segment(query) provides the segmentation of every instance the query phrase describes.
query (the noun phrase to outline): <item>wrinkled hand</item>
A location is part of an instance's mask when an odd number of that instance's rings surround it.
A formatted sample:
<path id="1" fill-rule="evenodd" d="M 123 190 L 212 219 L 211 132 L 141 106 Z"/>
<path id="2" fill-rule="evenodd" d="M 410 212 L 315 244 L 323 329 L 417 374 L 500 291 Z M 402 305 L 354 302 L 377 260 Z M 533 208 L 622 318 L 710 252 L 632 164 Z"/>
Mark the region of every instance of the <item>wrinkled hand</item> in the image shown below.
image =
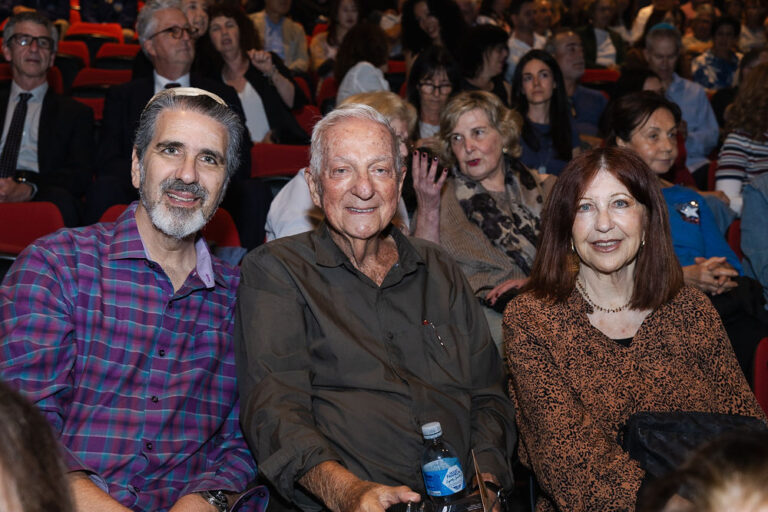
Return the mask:
<path id="1" fill-rule="evenodd" d="M 491 305 L 495 304 L 499 297 L 512 288 L 520 288 L 526 284 L 528 279 L 526 278 L 521 278 L 519 279 L 510 279 L 503 282 L 498 285 L 491 290 L 486 294 L 486 299 Z"/>
<path id="2" fill-rule="evenodd" d="M 32 187 L 24 183 L 19 183 L 11 178 L 0 178 L 0 202 L 21 202 L 30 200 L 32 196 Z"/>
<path id="3" fill-rule="evenodd" d="M 271 54 L 267 51 L 261 50 L 252 50 L 254 49 L 248 51 L 248 56 L 253 66 L 266 75 L 271 76 L 276 70 L 272 60 Z"/>
<path id="4" fill-rule="evenodd" d="M 480 474 L 480 475 L 483 482 L 490 482 L 500 487 L 502 486 L 499 481 L 494 474 L 485 472 Z M 496 501 L 492 501 L 492 512 L 501 512 L 500 504 L 498 500 Z M 472 494 L 476 494 L 480 491 L 477 479 L 477 475 L 474 475 L 472 481 L 472 486 L 478 489 Z M 489 498 L 493 499 L 496 493 L 488 493 L 490 494 Z"/>
<path id="5" fill-rule="evenodd" d="M 382 512 L 393 505 L 399 503 L 416 502 L 420 501 L 421 496 L 406 486 L 392 487 L 368 481 L 360 481 L 348 488 L 340 508 L 342 512 Z"/>
<path id="6" fill-rule="evenodd" d="M 442 187 L 447 177 L 447 169 L 443 168 L 437 181 L 434 181 L 438 173 L 438 158 L 434 158 L 430 159 L 428 153 L 424 152 L 414 151 L 412 163 L 412 174 L 414 189 L 416 193 L 418 208 L 428 211 L 438 210 L 440 205 L 440 195 Z"/>
<path id="7" fill-rule="evenodd" d="M 738 286 L 738 283 L 733 280 L 734 277 L 738 276 L 738 272 L 730 265 L 726 261 L 726 257 L 713 257 L 708 259 L 701 257 L 696 257 L 694 265 L 683 267 L 685 282 L 690 285 L 695 286 L 705 292 L 713 295 L 717 295 L 729 291 Z"/>

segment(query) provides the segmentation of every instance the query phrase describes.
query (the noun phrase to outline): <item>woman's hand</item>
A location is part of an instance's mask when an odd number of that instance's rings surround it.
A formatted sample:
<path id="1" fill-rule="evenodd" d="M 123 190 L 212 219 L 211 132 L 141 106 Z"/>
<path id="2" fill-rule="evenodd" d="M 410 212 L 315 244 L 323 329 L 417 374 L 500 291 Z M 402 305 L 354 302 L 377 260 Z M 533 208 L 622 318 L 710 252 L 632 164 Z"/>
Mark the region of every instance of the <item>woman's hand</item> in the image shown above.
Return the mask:
<path id="1" fill-rule="evenodd" d="M 428 153 L 424 152 L 414 151 L 412 158 L 412 177 L 417 200 L 416 229 L 413 236 L 440 244 L 439 234 L 441 191 L 447 177 L 447 169 L 443 169 L 437 181 L 434 181 L 438 174 L 438 162 L 437 157 L 430 159 Z"/>
<path id="2" fill-rule="evenodd" d="M 713 295 L 717 295 L 729 291 L 739 285 L 732 278 L 738 276 L 738 272 L 730 265 L 726 261 L 726 257 L 713 257 L 708 259 L 701 257 L 696 257 L 694 265 L 683 267 L 684 278 L 686 283 L 696 287 L 705 292 Z"/>
<path id="3" fill-rule="evenodd" d="M 438 179 L 436 180 L 438 173 L 438 161 L 437 157 L 429 158 L 429 154 L 425 152 L 414 151 L 412 163 L 412 177 L 419 210 L 424 209 L 430 211 L 439 210 L 440 204 L 440 196 L 443 185 L 447 177 L 447 169 L 443 168 Z"/>
<path id="4" fill-rule="evenodd" d="M 252 49 L 248 51 L 248 56 L 254 67 L 269 77 L 271 77 L 277 70 L 272 61 L 271 55 L 268 51 Z"/>
<path id="5" fill-rule="evenodd" d="M 522 288 L 527 282 L 528 278 L 520 278 L 518 279 L 510 279 L 501 283 L 495 287 L 486 294 L 486 300 L 493 306 L 501 295 L 513 288 Z"/>

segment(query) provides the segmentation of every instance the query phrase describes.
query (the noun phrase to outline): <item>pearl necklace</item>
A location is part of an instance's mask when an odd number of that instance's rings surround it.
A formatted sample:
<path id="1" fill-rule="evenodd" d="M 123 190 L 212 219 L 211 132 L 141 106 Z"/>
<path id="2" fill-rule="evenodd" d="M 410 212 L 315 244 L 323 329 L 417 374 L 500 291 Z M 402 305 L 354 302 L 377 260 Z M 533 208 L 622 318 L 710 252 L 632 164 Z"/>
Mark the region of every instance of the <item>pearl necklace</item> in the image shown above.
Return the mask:
<path id="1" fill-rule="evenodd" d="M 576 282 L 576 286 L 579 291 L 584 299 L 593 309 L 607 313 L 617 313 L 625 310 L 629 305 L 632 299 L 622 306 L 618 308 L 605 308 L 598 305 L 593 302 L 589 296 L 587 292 L 585 287 L 577 277 Z"/>

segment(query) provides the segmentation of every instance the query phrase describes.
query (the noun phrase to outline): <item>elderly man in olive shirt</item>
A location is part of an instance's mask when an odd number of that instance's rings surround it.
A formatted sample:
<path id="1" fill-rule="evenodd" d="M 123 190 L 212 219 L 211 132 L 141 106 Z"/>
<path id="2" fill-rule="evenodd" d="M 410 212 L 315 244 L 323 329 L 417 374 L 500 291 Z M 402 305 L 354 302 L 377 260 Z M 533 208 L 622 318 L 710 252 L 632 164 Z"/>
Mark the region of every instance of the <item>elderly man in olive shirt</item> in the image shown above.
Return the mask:
<path id="1" fill-rule="evenodd" d="M 394 504 L 418 500 L 425 490 L 419 467 L 423 444 L 420 426 L 431 421 L 441 422 L 445 438 L 457 450 L 468 480 L 473 477 L 470 451 L 474 449 L 485 480 L 511 485 L 509 464 L 516 438 L 513 408 L 504 391 L 505 373 L 480 307 L 457 264 L 435 244 L 405 237 L 392 224 L 405 172 L 395 136 L 385 119 L 363 104 L 338 108 L 318 123 L 312 138 L 312 156 L 307 178 L 314 203 L 324 211 L 326 219 L 315 231 L 277 240 L 251 252 L 243 263 L 236 324 L 236 349 L 241 396 L 241 424 L 263 474 L 286 500 L 302 510 L 382 510 Z"/>

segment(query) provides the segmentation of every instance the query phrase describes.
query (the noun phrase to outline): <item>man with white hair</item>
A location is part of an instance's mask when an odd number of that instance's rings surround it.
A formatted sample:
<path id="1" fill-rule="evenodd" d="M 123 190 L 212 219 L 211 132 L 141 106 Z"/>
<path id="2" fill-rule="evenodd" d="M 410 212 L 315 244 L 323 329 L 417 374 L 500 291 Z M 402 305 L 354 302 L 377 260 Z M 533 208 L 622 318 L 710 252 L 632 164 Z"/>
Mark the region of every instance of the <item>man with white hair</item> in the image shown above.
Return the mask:
<path id="1" fill-rule="evenodd" d="M 506 375 L 480 306 L 456 262 L 439 247 L 423 240 L 405 237 L 392 223 L 402 188 L 405 169 L 395 133 L 382 115 L 367 105 L 349 104 L 332 111 L 315 126 L 306 178 L 314 204 L 324 212 L 325 220 L 313 231 L 275 240 L 252 251 L 242 264 L 235 335 L 244 432 L 266 478 L 291 506 L 305 510 L 384 510 L 393 504 L 418 501 L 425 491 L 419 463 L 423 447 L 421 425 L 439 420 L 446 440 L 456 449 L 468 482 L 472 479 L 472 449 L 484 473 L 478 477 L 496 484 L 511 485 L 509 464 L 515 441 L 514 410 L 505 392 Z"/>
<path id="2" fill-rule="evenodd" d="M 0 376 L 43 410 L 61 442 L 70 484 L 78 511 L 170 510 L 177 512 L 226 510 L 255 476 L 256 466 L 241 434 L 232 335 L 238 270 L 213 257 L 199 232 L 216 211 L 238 163 L 243 131 L 238 117 L 220 97 L 199 89 L 177 88 L 156 94 L 142 113 L 132 154 L 131 179 L 140 196 L 115 222 L 62 231 L 36 241 L 19 256 L 0 287 Z"/>

